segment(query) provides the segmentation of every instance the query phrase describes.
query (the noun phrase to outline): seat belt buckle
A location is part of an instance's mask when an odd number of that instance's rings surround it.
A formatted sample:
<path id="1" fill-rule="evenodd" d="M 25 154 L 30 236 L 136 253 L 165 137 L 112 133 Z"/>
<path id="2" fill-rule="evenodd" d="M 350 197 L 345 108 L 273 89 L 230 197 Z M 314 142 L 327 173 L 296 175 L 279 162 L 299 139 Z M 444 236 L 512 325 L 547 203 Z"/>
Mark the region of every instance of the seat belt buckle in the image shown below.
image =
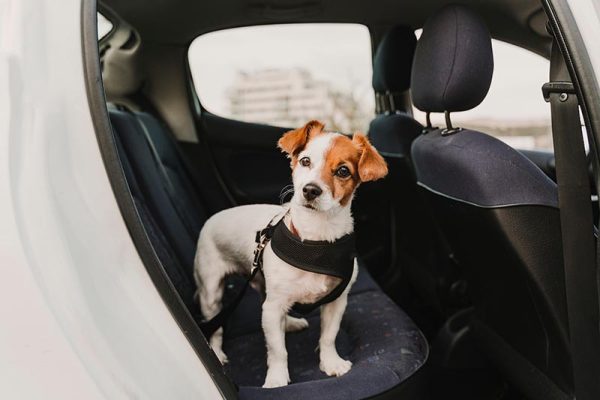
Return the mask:
<path id="1" fill-rule="evenodd" d="M 550 101 L 550 95 L 553 93 L 559 93 L 560 95 L 559 99 L 564 102 L 568 99 L 568 94 L 576 94 L 574 86 L 572 82 L 564 81 L 552 81 L 543 84 L 542 89 L 543 96 L 545 101 L 548 102 Z"/>

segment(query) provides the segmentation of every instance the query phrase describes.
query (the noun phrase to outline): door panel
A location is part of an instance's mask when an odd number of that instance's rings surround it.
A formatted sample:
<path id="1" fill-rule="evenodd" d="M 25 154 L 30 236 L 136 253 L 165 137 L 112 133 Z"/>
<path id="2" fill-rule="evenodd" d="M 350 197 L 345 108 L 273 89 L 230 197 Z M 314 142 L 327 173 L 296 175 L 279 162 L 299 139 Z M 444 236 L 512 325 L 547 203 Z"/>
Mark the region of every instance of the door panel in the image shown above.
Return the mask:
<path id="1" fill-rule="evenodd" d="M 202 135 L 210 149 L 214 163 L 223 183 L 237 204 L 260 203 L 280 203 L 279 196 L 283 188 L 291 183 L 291 172 L 288 159 L 277 147 L 277 140 L 289 129 L 259 124 L 242 122 L 219 117 L 204 111 L 201 117 L 200 126 Z"/>

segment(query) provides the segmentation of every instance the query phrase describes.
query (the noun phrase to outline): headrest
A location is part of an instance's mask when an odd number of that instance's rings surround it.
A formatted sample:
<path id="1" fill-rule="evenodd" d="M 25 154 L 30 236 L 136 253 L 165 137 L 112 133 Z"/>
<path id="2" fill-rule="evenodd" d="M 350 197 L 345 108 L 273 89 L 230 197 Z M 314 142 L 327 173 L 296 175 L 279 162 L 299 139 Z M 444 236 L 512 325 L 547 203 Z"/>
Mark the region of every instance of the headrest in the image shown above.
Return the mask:
<path id="1" fill-rule="evenodd" d="M 476 107 L 486 96 L 490 86 L 493 70 L 493 58 L 490 33 L 482 20 L 465 6 L 449 5 L 438 11 L 427 20 L 415 52 L 411 81 L 413 103 L 419 109 L 426 112 L 463 111 Z"/>
<path id="2" fill-rule="evenodd" d="M 410 88 L 412 61 L 417 41 L 413 30 L 410 27 L 398 25 L 391 28 L 386 34 L 379 45 L 374 58 L 373 76 L 372 83 L 375 92 L 383 93 L 388 92 L 404 92 Z"/>

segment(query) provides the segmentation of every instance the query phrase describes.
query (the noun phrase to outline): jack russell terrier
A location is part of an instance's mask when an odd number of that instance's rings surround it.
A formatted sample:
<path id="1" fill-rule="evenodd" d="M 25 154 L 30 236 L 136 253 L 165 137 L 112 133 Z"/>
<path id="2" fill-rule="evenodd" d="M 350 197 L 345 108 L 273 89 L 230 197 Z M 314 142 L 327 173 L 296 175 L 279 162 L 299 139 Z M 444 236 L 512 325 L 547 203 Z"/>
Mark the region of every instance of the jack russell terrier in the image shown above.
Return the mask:
<path id="1" fill-rule="evenodd" d="M 324 131 L 324 125 L 317 121 L 310 121 L 303 127 L 285 133 L 278 142 L 278 147 L 287 154 L 291 162 L 294 195 L 288 205 L 246 205 L 224 210 L 212 216 L 205 224 L 200 234 L 194 266 L 201 310 L 205 318 L 211 319 L 221 311 L 224 288 L 224 279 L 227 275 L 237 273 L 254 276 L 252 267 L 256 233 L 278 217 L 298 242 L 334 242 L 353 233 L 353 218 L 351 214 L 351 202 L 356 189 L 360 183 L 383 178 L 387 173 L 387 164 L 364 135 L 356 134 L 351 138 L 339 133 Z M 266 340 L 268 370 L 263 387 L 268 388 L 284 386 L 290 382 L 284 333 L 301 330 L 308 327 L 307 319 L 291 317 L 288 313 L 294 304 L 304 305 L 317 302 L 342 285 L 340 277 L 299 268 L 285 261 L 274 252 L 271 244 L 265 241 L 260 249 L 262 279 L 252 279 L 252 286 L 265 294 L 262 310 L 262 326 Z M 321 306 L 321 332 L 319 341 L 320 369 L 329 376 L 342 376 L 350 370 L 352 363 L 339 357 L 334 344 L 347 303 L 347 295 L 357 276 L 357 265 L 353 253 L 350 260 L 350 272 L 342 292 L 333 300 Z M 223 331 L 221 326 L 210 338 L 210 345 L 222 364 L 228 361 L 222 349 Z"/>

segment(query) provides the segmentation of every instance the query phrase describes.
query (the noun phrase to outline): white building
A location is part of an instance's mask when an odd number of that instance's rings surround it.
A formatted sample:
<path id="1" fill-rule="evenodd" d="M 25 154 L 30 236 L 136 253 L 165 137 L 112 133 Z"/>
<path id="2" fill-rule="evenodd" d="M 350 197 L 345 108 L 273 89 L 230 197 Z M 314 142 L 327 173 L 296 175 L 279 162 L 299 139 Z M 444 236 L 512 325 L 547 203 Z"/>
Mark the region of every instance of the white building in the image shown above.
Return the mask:
<path id="1" fill-rule="evenodd" d="M 364 127 L 364 120 L 368 115 L 350 93 L 344 93 L 337 91 L 327 82 L 314 79 L 309 71 L 299 68 L 288 69 L 267 69 L 250 72 L 240 72 L 232 86 L 228 91 L 231 117 L 242 121 L 264 123 L 277 126 L 288 127 L 295 127 L 303 124 L 312 119 L 317 119 L 325 122 L 328 128 L 348 132 Z"/>

